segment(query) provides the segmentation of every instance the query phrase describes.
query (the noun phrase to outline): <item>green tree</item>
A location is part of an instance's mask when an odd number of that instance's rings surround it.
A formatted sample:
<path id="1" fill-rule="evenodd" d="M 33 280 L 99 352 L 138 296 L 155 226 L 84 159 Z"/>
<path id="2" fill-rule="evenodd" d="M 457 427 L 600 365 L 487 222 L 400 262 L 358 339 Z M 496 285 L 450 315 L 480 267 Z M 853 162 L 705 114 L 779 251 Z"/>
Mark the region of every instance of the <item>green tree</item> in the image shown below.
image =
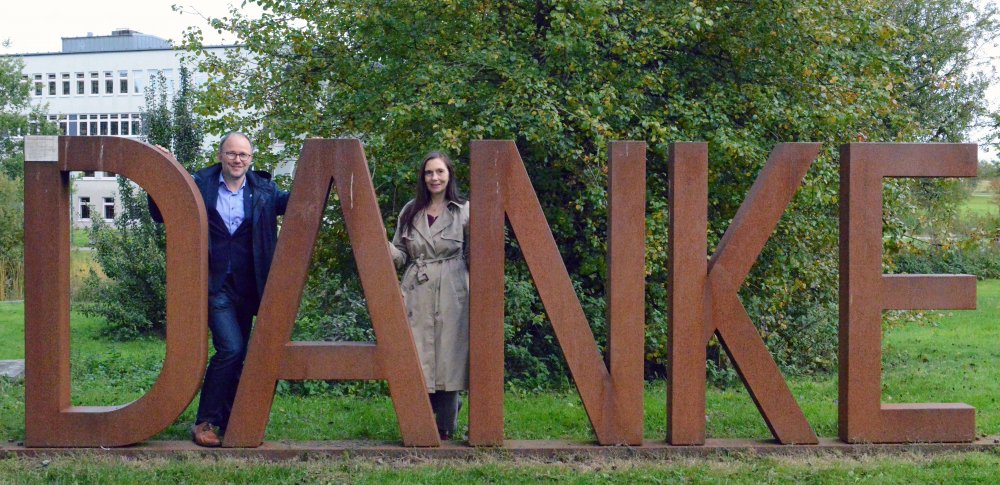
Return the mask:
<path id="1" fill-rule="evenodd" d="M 148 210 L 146 193 L 128 180 L 120 177 L 118 181 L 118 194 L 122 208 L 111 225 L 96 219 L 91 234 L 94 245 L 96 258 L 107 278 L 102 278 L 93 273 L 89 276 L 88 285 L 93 290 L 81 307 L 85 313 L 102 317 L 107 321 L 106 334 L 116 339 L 129 339 L 148 334 L 162 334 L 165 330 L 166 265 L 165 254 L 166 240 L 163 225 L 153 222 Z M 173 147 L 175 157 L 189 170 L 202 163 L 201 142 L 203 135 L 198 118 L 190 110 L 191 82 L 186 69 L 182 69 L 178 91 L 170 102 L 165 76 L 161 72 L 152 78 L 146 92 L 146 103 L 142 111 L 142 136 L 144 141 L 168 148 Z"/>
<path id="2" fill-rule="evenodd" d="M 4 173 L 0 173 L 0 301 L 23 298 L 23 198 L 20 185 L 17 180 L 11 179 Z"/>
<path id="3" fill-rule="evenodd" d="M 151 76 L 145 94 L 145 104 L 141 111 L 141 138 L 148 143 L 159 145 L 169 149 L 173 136 L 172 114 L 166 78 L 161 70 Z"/>
<path id="4" fill-rule="evenodd" d="M 945 36 L 934 35 L 937 22 L 924 20 L 943 7 L 973 12 L 970 0 L 907 2 L 905 8 L 871 0 L 779 0 L 766 4 L 721 1 L 645 2 L 611 0 L 483 0 L 470 2 L 257 0 L 266 13 L 253 19 L 233 9 L 228 17 L 209 20 L 213 28 L 235 34 L 242 47 L 219 56 L 203 49 L 198 31 L 185 41 L 209 79 L 197 105 L 212 132 L 237 128 L 253 133 L 260 147 L 279 140 L 288 143 L 279 157 L 295 157 L 302 138 L 356 136 L 364 140 L 388 226 L 411 194 L 413 161 L 431 148 L 442 148 L 463 159 L 470 140 L 492 138 L 515 139 L 598 339 L 603 339 L 606 232 L 606 153 L 609 140 L 630 139 L 648 141 L 647 362 L 652 370 L 661 369 L 665 355 L 667 197 L 665 161 L 671 141 L 703 140 L 710 142 L 710 245 L 716 245 L 774 144 L 787 141 L 823 141 L 825 148 L 757 263 L 740 296 L 778 361 L 791 370 L 829 369 L 836 360 L 837 145 L 862 138 L 874 141 L 956 140 L 962 136 L 970 120 L 951 111 L 983 106 L 983 83 L 966 75 L 968 67 L 948 61 L 977 42 L 977 34 L 995 31 L 994 12 Z M 566 372 L 513 240 L 508 246 L 507 331 L 508 371 L 530 386 L 558 380 Z M 313 263 L 325 271 L 352 272 L 350 253 L 336 210 L 331 211 Z M 306 298 L 337 298 L 335 292 L 309 290 Z M 953 70 L 946 83 L 922 82 Z M 928 64 L 917 53 L 925 49 L 935 60 Z"/>
<path id="5" fill-rule="evenodd" d="M 194 101 L 192 94 L 193 89 L 189 70 L 183 65 L 179 71 L 178 91 L 173 101 L 171 138 L 174 156 L 187 168 L 191 171 L 203 162 L 204 156 L 202 149 L 204 138 L 204 131 L 201 125 L 201 120 L 193 113 Z"/>
<path id="6" fill-rule="evenodd" d="M 45 105 L 32 105 L 30 97 L 31 86 L 23 78 L 23 62 L 19 57 L 0 56 L 0 300 L 23 297 L 23 194 L 22 187 L 23 165 L 23 136 L 31 134 L 54 134 L 57 128 L 46 121 Z"/>

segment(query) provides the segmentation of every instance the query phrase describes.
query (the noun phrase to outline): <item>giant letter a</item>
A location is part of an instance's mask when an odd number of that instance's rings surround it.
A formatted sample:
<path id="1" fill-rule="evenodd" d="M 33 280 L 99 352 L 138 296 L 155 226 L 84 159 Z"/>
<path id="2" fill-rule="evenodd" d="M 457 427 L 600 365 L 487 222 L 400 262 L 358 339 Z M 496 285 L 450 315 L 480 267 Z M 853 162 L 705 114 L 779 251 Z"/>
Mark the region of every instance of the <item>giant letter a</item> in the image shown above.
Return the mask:
<path id="1" fill-rule="evenodd" d="M 292 192 L 260 310 L 224 443 L 226 447 L 257 446 L 262 442 L 278 379 L 387 380 L 405 446 L 436 446 L 440 444 L 415 347 L 406 317 L 398 281 L 391 260 L 373 186 L 360 140 L 306 140 L 298 165 Z M 351 342 L 289 342 L 306 279 L 309 262 L 331 186 L 335 182 L 378 344 Z"/>

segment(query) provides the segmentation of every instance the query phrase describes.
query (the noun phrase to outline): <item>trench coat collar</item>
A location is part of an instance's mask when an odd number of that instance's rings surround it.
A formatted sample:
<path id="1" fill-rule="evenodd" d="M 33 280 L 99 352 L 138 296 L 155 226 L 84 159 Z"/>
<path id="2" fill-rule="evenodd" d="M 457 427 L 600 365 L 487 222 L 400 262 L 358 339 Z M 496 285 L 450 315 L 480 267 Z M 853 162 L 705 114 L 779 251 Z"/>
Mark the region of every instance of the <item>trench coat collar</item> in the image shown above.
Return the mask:
<path id="1" fill-rule="evenodd" d="M 446 210 L 436 219 L 432 228 L 428 225 L 426 208 L 422 209 L 418 214 L 414 226 L 416 230 L 429 244 L 433 244 L 433 238 L 445 229 L 451 225 L 455 216 L 452 213 L 451 206 L 460 207 L 459 203 L 450 199 L 446 205 Z"/>

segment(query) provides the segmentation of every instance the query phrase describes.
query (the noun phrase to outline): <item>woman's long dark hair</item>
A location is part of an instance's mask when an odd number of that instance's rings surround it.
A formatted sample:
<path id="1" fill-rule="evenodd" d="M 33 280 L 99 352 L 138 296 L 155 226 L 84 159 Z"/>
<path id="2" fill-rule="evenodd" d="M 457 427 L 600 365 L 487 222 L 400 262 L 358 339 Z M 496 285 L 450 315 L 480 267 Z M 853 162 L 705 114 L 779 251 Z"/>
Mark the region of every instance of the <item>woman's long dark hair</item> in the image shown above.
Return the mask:
<path id="1" fill-rule="evenodd" d="M 445 200 L 462 203 L 466 200 L 459 194 L 452 161 L 446 154 L 438 151 L 432 151 L 426 155 L 417 167 L 417 173 L 416 194 L 413 203 L 406 206 L 400 216 L 400 220 L 405 222 L 400 228 L 404 229 L 404 234 L 410 234 L 414 229 L 414 222 L 416 215 L 431 203 L 431 195 L 424 180 L 424 172 L 427 162 L 434 159 L 441 159 L 447 167 L 449 179 L 445 191 Z"/>

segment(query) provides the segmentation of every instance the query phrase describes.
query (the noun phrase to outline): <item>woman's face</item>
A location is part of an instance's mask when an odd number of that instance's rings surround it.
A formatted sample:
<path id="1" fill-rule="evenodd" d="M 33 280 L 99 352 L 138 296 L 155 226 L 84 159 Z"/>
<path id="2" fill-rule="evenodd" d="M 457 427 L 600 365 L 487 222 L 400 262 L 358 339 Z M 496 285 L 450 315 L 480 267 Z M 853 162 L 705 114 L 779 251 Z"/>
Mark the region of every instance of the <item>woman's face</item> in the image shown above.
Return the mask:
<path id="1" fill-rule="evenodd" d="M 449 180 L 449 174 L 448 169 L 444 161 L 438 158 L 434 158 L 427 161 L 424 165 L 423 177 L 427 188 L 432 195 L 439 195 L 444 193 Z"/>

